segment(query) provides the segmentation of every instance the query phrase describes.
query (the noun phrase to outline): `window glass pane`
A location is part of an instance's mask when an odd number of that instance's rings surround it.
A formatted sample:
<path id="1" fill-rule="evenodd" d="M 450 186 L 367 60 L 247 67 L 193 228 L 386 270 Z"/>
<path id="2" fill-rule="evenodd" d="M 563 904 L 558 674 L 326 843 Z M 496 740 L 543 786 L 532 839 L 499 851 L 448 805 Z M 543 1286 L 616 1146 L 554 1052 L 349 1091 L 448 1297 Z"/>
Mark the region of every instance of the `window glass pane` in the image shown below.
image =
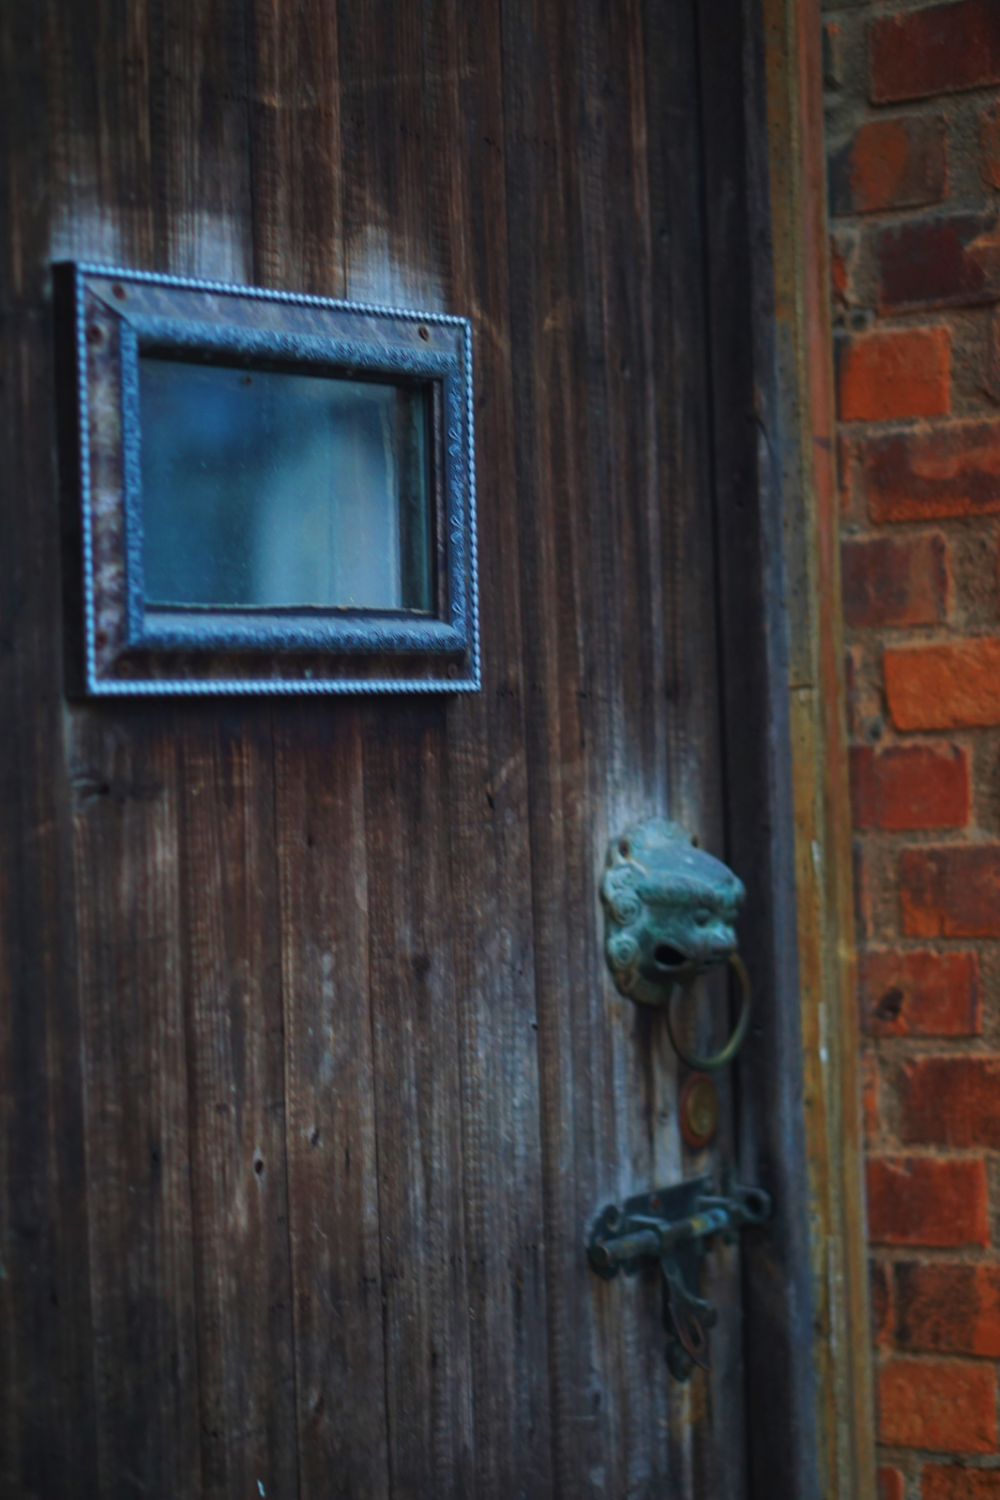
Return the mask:
<path id="1" fill-rule="evenodd" d="M 433 608 L 428 388 L 140 357 L 143 555 L 146 604 L 227 607 L 332 607 L 429 612 Z"/>

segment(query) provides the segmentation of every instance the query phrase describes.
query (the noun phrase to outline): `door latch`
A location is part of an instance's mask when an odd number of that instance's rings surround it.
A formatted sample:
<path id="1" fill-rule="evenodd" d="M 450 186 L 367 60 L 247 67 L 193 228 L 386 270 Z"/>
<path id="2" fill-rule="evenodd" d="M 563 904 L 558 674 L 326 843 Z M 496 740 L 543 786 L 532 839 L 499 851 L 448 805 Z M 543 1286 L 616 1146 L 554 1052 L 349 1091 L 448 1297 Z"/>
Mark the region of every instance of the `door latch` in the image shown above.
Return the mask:
<path id="1" fill-rule="evenodd" d="M 667 1332 L 665 1355 L 668 1367 L 677 1380 L 687 1380 L 695 1365 L 708 1368 L 708 1331 L 718 1318 L 715 1306 L 698 1295 L 698 1264 L 716 1234 L 731 1243 L 740 1226 L 760 1224 L 769 1218 L 773 1207 L 768 1193 L 731 1182 L 724 1193 L 717 1196 L 711 1176 L 704 1176 L 628 1199 L 621 1209 L 611 1204 L 599 1214 L 588 1244 L 588 1259 L 594 1272 L 609 1281 L 620 1272 L 632 1276 L 652 1261 L 659 1261 L 664 1287 L 664 1325 Z"/>

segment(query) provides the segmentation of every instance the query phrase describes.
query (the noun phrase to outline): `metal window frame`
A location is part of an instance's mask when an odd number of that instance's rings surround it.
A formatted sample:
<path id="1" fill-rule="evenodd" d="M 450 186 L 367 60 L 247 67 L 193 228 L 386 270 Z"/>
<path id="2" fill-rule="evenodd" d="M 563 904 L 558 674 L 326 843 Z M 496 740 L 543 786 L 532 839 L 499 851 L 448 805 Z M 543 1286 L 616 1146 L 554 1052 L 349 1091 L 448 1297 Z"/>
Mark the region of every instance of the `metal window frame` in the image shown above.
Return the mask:
<path id="1" fill-rule="evenodd" d="M 73 312 L 78 524 L 83 604 L 82 646 L 84 690 L 87 695 L 448 693 L 477 691 L 481 686 L 477 586 L 471 330 L 469 320 L 454 315 L 365 304 L 83 263 L 67 263 L 56 273 L 69 279 Z M 299 609 L 157 611 L 146 607 L 143 576 L 139 357 L 148 353 L 273 369 L 427 384 L 434 390 L 434 474 L 438 617 L 396 611 Z M 108 294 L 109 284 L 126 303 L 128 285 L 155 291 L 137 311 L 116 304 Z M 302 326 L 282 326 L 281 308 L 309 310 L 291 317 Z M 261 310 L 262 326 L 252 326 L 255 306 Z"/>

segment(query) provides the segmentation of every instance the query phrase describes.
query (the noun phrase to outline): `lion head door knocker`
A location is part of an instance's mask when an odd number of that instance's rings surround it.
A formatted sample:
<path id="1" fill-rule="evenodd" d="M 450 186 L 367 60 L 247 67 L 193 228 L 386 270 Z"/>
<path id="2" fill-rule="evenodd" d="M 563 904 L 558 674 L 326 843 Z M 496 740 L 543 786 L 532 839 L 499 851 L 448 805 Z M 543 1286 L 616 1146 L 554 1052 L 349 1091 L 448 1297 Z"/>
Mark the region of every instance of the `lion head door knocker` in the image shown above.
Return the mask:
<path id="1" fill-rule="evenodd" d="M 745 1038 L 750 1013 L 750 987 L 746 969 L 737 952 L 735 923 L 745 896 L 744 885 L 724 863 L 695 847 L 683 829 L 665 818 L 655 817 L 635 824 L 610 843 L 600 892 L 606 915 L 605 952 L 618 991 L 635 1002 L 665 1007 L 669 1035 L 677 1054 L 688 1067 L 701 1072 L 714 1072 L 732 1061 Z M 713 1056 L 698 1056 L 678 1042 L 672 1009 L 677 992 L 686 993 L 704 972 L 727 963 L 735 970 L 743 993 L 739 1021 L 725 1046 Z"/>

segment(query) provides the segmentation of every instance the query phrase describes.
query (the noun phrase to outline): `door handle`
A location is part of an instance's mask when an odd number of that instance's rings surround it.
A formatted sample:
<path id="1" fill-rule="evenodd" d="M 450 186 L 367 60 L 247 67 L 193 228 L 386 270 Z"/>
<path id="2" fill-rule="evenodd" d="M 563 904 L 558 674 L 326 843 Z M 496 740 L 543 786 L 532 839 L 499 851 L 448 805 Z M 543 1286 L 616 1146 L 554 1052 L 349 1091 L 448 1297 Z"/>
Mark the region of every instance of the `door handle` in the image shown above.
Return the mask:
<path id="1" fill-rule="evenodd" d="M 734 1059 L 745 1038 L 751 1010 L 750 980 L 737 948 L 735 922 L 745 897 L 745 887 L 724 862 L 697 848 L 679 825 L 657 816 L 631 826 L 610 844 L 600 892 L 605 912 L 605 954 L 618 991 L 634 1001 L 664 1008 L 669 1036 L 677 1054 L 689 1068 L 702 1072 L 716 1072 Z M 715 1054 L 703 1056 L 691 1051 L 678 1039 L 673 1012 L 677 995 L 686 996 L 704 973 L 726 963 L 735 971 L 741 987 L 740 1015 L 727 1043 Z"/>

